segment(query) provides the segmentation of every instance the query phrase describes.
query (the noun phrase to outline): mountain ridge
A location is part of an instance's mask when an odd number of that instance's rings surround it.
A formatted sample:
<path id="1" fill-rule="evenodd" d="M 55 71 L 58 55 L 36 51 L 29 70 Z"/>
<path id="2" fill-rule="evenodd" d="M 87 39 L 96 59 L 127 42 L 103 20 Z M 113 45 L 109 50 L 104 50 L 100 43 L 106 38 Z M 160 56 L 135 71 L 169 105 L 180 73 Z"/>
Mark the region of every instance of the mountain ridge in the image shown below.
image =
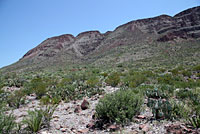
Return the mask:
<path id="1" fill-rule="evenodd" d="M 131 21 L 125 24 L 118 26 L 115 30 L 102 33 L 96 30 L 92 31 L 88 31 L 79 33 L 76 37 L 70 34 L 65 34 L 58 36 L 52 37 L 47 39 L 34 48 L 30 50 L 16 63 L 8 67 L 16 68 L 23 68 L 27 66 L 33 66 L 36 64 L 40 64 L 43 69 L 47 64 L 66 63 L 79 63 L 87 61 L 87 59 L 93 59 L 88 56 L 94 56 L 98 57 L 97 54 L 101 54 L 111 50 L 117 47 L 129 45 L 136 46 L 139 44 L 149 44 L 157 42 L 172 42 L 182 40 L 194 39 L 195 40 L 200 37 L 200 5 L 183 11 L 173 16 L 166 15 L 162 15 L 151 18 L 142 19 Z"/>

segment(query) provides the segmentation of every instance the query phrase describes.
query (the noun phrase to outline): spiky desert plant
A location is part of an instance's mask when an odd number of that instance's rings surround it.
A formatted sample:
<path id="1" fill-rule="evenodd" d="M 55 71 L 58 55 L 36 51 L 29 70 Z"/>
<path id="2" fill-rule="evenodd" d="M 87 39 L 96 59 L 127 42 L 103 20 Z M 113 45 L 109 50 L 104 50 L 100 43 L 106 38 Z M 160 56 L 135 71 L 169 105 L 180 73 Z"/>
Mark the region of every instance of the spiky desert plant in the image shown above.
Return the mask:
<path id="1" fill-rule="evenodd" d="M 25 128 L 29 131 L 33 132 L 34 133 L 38 132 L 41 128 L 42 127 L 43 119 L 43 113 L 41 109 L 39 110 L 35 109 L 34 111 L 28 111 L 28 114 L 23 121 L 24 124 L 28 126 Z"/>
<path id="2" fill-rule="evenodd" d="M 0 134 L 9 134 L 13 133 L 16 126 L 16 122 L 15 121 L 14 122 L 15 118 L 12 114 L 6 115 L 4 112 L 0 111 Z"/>
<path id="3" fill-rule="evenodd" d="M 26 128 L 27 130 L 32 132 L 34 133 L 38 132 L 41 128 L 46 127 L 50 128 L 50 121 L 52 118 L 52 116 L 57 106 L 58 105 L 46 105 L 44 109 L 40 108 L 39 110 L 37 109 L 36 109 L 32 111 L 28 111 L 28 113 L 27 117 L 24 118 L 23 122 L 26 126 Z"/>

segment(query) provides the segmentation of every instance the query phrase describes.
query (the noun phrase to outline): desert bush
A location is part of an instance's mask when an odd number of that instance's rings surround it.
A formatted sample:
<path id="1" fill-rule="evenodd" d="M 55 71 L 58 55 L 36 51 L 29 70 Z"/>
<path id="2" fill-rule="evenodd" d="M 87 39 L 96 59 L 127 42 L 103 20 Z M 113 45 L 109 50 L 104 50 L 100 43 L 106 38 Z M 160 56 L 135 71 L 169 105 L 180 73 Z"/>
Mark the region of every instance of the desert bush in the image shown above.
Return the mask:
<path id="1" fill-rule="evenodd" d="M 130 121 L 133 117 L 134 116 L 140 112 L 142 104 L 143 104 L 143 97 L 140 93 L 136 93 L 132 90 L 121 90 L 114 93 L 106 95 L 103 99 L 100 99 L 100 100 L 96 107 L 96 112 L 98 120 L 102 121 L 104 123 L 113 123 L 124 124 Z"/>
<path id="2" fill-rule="evenodd" d="M 19 108 L 21 104 L 22 105 L 25 104 L 25 94 L 20 90 L 16 90 L 14 93 L 9 96 L 8 95 L 7 103 L 8 103 L 10 107 Z"/>
<path id="3" fill-rule="evenodd" d="M 105 79 L 108 75 L 108 73 L 104 72 L 103 71 L 100 75 L 104 77 Z"/>
<path id="4" fill-rule="evenodd" d="M 173 85 L 174 79 L 173 81 L 173 76 L 169 74 L 165 74 L 165 75 L 158 77 L 158 83 L 164 84 Z"/>
<path id="5" fill-rule="evenodd" d="M 51 98 L 47 95 L 45 96 L 43 96 L 40 100 L 40 104 L 45 105 L 54 104 L 52 105 L 57 104 L 59 104 L 60 100 L 61 102 L 61 97 L 57 95 L 58 96 L 52 96 L 52 98 Z"/>
<path id="6" fill-rule="evenodd" d="M 3 81 L 0 79 L 0 91 L 4 86 Z"/>
<path id="7" fill-rule="evenodd" d="M 123 80 L 124 85 L 125 85 L 131 88 L 134 88 L 138 86 L 146 81 L 146 77 L 143 73 L 137 72 L 128 72 L 130 73 L 126 75 Z"/>
<path id="8" fill-rule="evenodd" d="M 11 93 L 3 90 L 1 88 L 0 90 L 0 103 L 6 102 L 7 104 L 8 96 L 10 96 Z"/>
<path id="9" fill-rule="evenodd" d="M 190 108 L 185 104 L 183 102 L 172 99 L 171 98 L 170 103 L 172 106 L 172 111 L 170 117 L 171 120 L 177 119 L 175 120 L 182 120 L 180 119 L 185 120 L 186 119 L 188 114 L 190 110 Z"/>
<path id="10" fill-rule="evenodd" d="M 17 87 L 21 87 L 25 84 L 23 83 L 26 83 L 26 81 L 22 76 L 18 76 L 15 74 L 11 75 L 7 75 L 3 78 L 4 86 L 14 87 L 12 86 Z"/>
<path id="11" fill-rule="evenodd" d="M 165 94 L 169 99 L 169 97 L 173 97 L 174 95 L 175 87 L 170 85 L 162 84 L 163 85 L 159 85 L 158 87 L 164 94 L 165 92 Z"/>
<path id="12" fill-rule="evenodd" d="M 64 77 L 60 83 L 59 82 L 60 86 L 63 86 L 67 84 L 72 84 L 73 82 L 71 78 L 70 77 L 66 77 L 65 79 Z"/>
<path id="13" fill-rule="evenodd" d="M 86 83 L 88 86 L 88 87 L 92 88 L 101 86 L 100 85 L 100 81 L 98 77 L 96 76 L 92 76 L 94 77 L 90 77 L 86 82 Z"/>
<path id="14" fill-rule="evenodd" d="M 200 65 L 195 65 L 197 66 L 194 66 L 192 70 L 195 71 L 200 71 Z"/>
<path id="15" fill-rule="evenodd" d="M 120 80 L 120 76 L 119 73 L 115 72 L 114 72 L 112 73 L 111 73 L 105 81 L 105 82 L 111 86 L 115 87 L 119 84 Z"/>
<path id="16" fill-rule="evenodd" d="M 40 100 L 40 104 L 45 105 L 47 105 L 51 103 L 51 100 L 49 96 L 45 95 L 46 96 L 42 96 Z"/>
<path id="17" fill-rule="evenodd" d="M 176 68 L 169 71 L 172 72 L 173 75 L 178 75 L 179 74 L 179 70 Z"/>
<path id="18" fill-rule="evenodd" d="M 191 71 L 187 70 L 183 70 L 182 72 L 181 70 L 181 74 L 184 76 L 190 77 L 192 75 Z"/>
<path id="19" fill-rule="evenodd" d="M 196 128 L 200 128 L 200 89 L 199 87 L 191 90 L 182 89 L 184 90 L 179 90 L 179 92 L 177 92 L 176 96 L 183 101 L 184 101 L 185 104 L 187 104 L 190 110 L 187 110 L 186 116 L 185 116 L 187 123 Z M 186 111 L 185 108 L 184 111 Z"/>
<path id="20" fill-rule="evenodd" d="M 61 97 L 59 96 L 53 96 L 51 99 L 51 104 L 55 105 L 60 103 L 61 101 Z"/>
<path id="21" fill-rule="evenodd" d="M 180 89 L 180 90 L 176 92 L 176 96 L 178 99 L 185 100 L 192 97 L 193 95 L 191 91 L 186 89 Z"/>
<path id="22" fill-rule="evenodd" d="M 46 94 L 47 90 L 47 84 L 40 78 L 37 78 L 33 79 L 30 83 L 27 88 L 29 88 L 26 90 L 31 91 L 36 94 L 37 98 L 38 99 L 39 99 L 44 95 Z"/>

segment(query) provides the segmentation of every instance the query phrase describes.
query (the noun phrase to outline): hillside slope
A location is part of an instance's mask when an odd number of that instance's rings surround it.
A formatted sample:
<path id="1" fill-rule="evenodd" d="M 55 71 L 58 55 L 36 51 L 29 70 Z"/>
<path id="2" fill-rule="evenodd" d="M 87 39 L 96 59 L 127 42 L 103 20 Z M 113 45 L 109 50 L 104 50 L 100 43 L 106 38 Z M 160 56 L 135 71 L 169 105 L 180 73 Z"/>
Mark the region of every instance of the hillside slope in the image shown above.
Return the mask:
<path id="1" fill-rule="evenodd" d="M 114 65 L 119 63 L 128 62 L 139 62 L 146 59 L 146 60 L 150 59 L 154 60 L 157 56 L 157 62 L 163 61 L 163 59 L 158 59 L 162 57 L 167 58 L 169 56 L 176 56 L 179 55 L 189 53 L 193 53 L 194 55 L 185 55 L 182 57 L 186 58 L 187 56 L 192 57 L 199 56 L 199 52 L 196 50 L 200 50 L 199 46 L 200 28 L 200 6 L 183 11 L 179 13 L 172 17 L 167 15 L 162 15 L 152 18 L 138 20 L 129 22 L 116 28 L 114 31 L 110 31 L 103 34 L 98 31 L 91 31 L 85 32 L 78 34 L 75 38 L 73 35 L 67 34 L 55 37 L 49 38 L 44 41 L 36 47 L 27 52 L 19 61 L 2 69 L 8 71 L 18 70 L 18 71 L 49 68 L 57 66 L 61 67 L 70 65 L 75 64 L 93 64 L 98 65 L 109 64 Z M 194 47 L 195 52 L 191 51 Z M 185 43 L 185 46 L 180 45 Z M 189 48 L 192 44 L 192 49 Z M 168 55 L 164 57 L 162 56 L 167 54 Z"/>

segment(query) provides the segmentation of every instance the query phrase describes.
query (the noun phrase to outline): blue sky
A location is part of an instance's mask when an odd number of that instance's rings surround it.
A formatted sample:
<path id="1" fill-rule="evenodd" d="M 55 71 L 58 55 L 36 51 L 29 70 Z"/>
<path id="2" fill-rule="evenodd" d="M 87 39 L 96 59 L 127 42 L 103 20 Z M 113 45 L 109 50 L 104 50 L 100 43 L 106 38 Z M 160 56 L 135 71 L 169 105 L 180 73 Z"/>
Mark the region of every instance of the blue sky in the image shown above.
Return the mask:
<path id="1" fill-rule="evenodd" d="M 114 30 L 118 26 L 133 20 L 157 16 L 163 14 L 167 14 L 172 16 L 181 11 L 192 7 L 200 5 L 200 0 L 0 0 L 0 68 L 7 65 L 11 64 L 17 61 L 30 49 L 35 47 L 45 39 L 50 37 L 68 33 L 72 34 L 75 36 L 79 33 L 85 31 L 94 30 L 98 30 L 103 33 L 109 30 Z"/>

